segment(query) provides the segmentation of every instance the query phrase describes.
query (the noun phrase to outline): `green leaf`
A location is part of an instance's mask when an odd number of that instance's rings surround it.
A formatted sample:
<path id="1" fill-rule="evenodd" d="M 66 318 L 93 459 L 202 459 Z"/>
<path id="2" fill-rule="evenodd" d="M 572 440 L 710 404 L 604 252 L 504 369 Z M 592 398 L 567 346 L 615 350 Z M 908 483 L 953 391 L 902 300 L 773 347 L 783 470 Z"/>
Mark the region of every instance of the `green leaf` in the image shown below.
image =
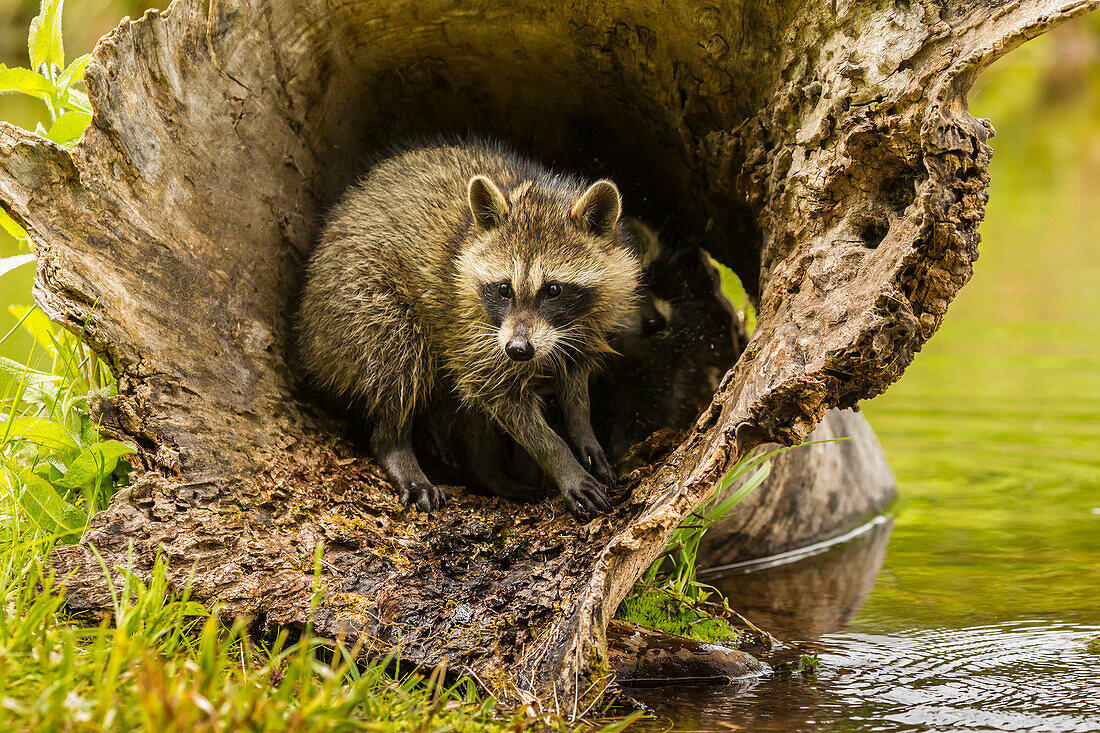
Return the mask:
<path id="1" fill-rule="evenodd" d="M 83 112 L 89 115 L 93 114 L 93 110 L 90 102 L 86 94 L 75 89 L 68 89 L 64 106 L 70 109 Z"/>
<path id="2" fill-rule="evenodd" d="M 754 490 L 766 479 L 770 472 L 771 466 L 770 461 L 762 463 L 754 474 L 726 498 L 705 513 L 704 521 L 708 526 L 725 518 L 748 494 Z"/>
<path id="3" fill-rule="evenodd" d="M 51 534 L 71 534 L 79 532 L 85 525 L 85 516 L 74 506 L 64 500 L 51 484 L 29 470 L 24 469 L 16 471 L 23 484 L 23 489 L 19 494 L 18 503 L 28 518 L 44 531 Z"/>
<path id="4" fill-rule="evenodd" d="M 8 257 L 0 258 L 0 278 L 14 270 L 35 260 L 34 255 L 25 254 L 23 255 L 16 255 Z"/>
<path id="5" fill-rule="evenodd" d="M 188 601 L 184 602 L 178 602 L 174 604 L 174 608 L 181 616 L 188 617 L 210 617 L 210 612 L 201 604 L 194 601 Z"/>
<path id="6" fill-rule="evenodd" d="M 66 473 L 57 483 L 60 488 L 77 489 L 94 484 L 110 475 L 116 467 L 120 457 L 136 452 L 132 446 L 116 441 L 105 441 L 88 447 L 71 463 Z"/>
<path id="7" fill-rule="evenodd" d="M 15 382 L 19 382 L 25 379 L 29 382 L 37 384 L 47 382 L 56 382 L 62 380 L 59 376 L 33 369 L 12 359 L 0 356 L 0 376 Z"/>
<path id="8" fill-rule="evenodd" d="M 11 236 L 18 240 L 26 240 L 28 236 L 27 232 L 6 212 L 0 208 L 0 227 Z"/>
<path id="9" fill-rule="evenodd" d="M 44 448 L 52 452 L 59 452 L 67 450 L 78 451 L 79 445 L 62 425 L 43 417 L 17 417 L 0 425 L 0 436 L 7 436 L 7 440 L 22 440 Z"/>
<path id="10" fill-rule="evenodd" d="M 63 90 L 67 90 L 73 83 L 81 81 L 83 77 L 84 70 L 90 58 L 90 54 L 84 54 L 71 62 L 58 77 L 57 84 L 58 89 Z"/>
<path id="11" fill-rule="evenodd" d="M 54 64 L 61 68 L 65 67 L 62 30 L 63 0 L 41 0 L 39 14 L 31 21 L 28 39 L 28 51 L 32 67 L 38 70 L 43 63 L 48 67 Z"/>
<path id="12" fill-rule="evenodd" d="M 55 93 L 56 89 L 50 79 L 33 70 L 19 67 L 9 68 L 0 63 L 0 92 L 19 92 L 43 99 L 47 99 Z"/>
<path id="13" fill-rule="evenodd" d="M 70 150 L 91 121 L 91 116 L 83 112 L 75 111 L 70 111 L 59 116 L 49 129 L 45 137 L 67 149 Z"/>

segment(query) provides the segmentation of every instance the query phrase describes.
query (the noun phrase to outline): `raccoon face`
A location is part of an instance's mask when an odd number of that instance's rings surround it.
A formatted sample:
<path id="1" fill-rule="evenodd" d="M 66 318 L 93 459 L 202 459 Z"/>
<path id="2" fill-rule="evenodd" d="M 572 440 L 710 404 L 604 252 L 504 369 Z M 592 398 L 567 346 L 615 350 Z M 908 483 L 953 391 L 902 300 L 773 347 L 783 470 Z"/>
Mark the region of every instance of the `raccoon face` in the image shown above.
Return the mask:
<path id="1" fill-rule="evenodd" d="M 655 231 L 644 223 L 634 217 L 627 217 L 624 221 L 624 225 L 631 234 L 632 245 L 643 269 L 640 284 L 638 306 L 623 332 L 621 340 L 625 342 L 655 336 L 665 331 L 672 320 L 674 308 L 672 302 L 659 296 L 653 287 L 661 270 L 667 268 L 666 252 Z"/>
<path id="2" fill-rule="evenodd" d="M 515 285 L 510 279 L 482 284 L 480 294 L 489 323 L 497 329 L 497 339 L 506 356 L 514 361 L 525 361 L 547 356 L 560 346 L 568 350 L 570 338 L 569 330 L 591 310 L 594 300 L 592 289 L 582 285 L 552 281 L 541 284 L 525 281 Z"/>
<path id="3" fill-rule="evenodd" d="M 609 327 L 598 319 L 614 320 L 618 311 L 632 308 L 637 276 L 637 260 L 619 241 L 618 223 L 621 207 L 618 191 L 609 181 L 596 182 L 580 195 L 567 196 L 560 190 L 542 188 L 537 182 L 522 183 L 511 190 L 509 197 L 488 178 L 477 176 L 469 181 L 468 198 L 477 240 L 458 260 L 457 274 L 466 291 L 475 291 L 502 355 L 513 362 L 548 361 L 559 367 L 568 359 L 582 359 L 604 345 L 603 335 Z"/>

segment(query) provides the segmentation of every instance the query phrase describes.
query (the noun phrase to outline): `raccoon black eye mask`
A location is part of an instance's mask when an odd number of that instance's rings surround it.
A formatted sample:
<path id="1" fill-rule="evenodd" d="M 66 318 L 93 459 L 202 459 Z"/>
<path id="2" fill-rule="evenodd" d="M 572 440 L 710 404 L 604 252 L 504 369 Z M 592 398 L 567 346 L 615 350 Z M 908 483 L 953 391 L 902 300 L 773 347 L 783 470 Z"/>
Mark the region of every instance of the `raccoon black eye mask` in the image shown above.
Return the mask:
<path id="1" fill-rule="evenodd" d="M 610 349 L 608 339 L 623 328 L 636 308 L 640 267 L 623 230 L 619 190 L 608 180 L 587 184 L 574 177 L 557 175 L 499 144 L 451 140 L 408 148 L 376 164 L 345 194 L 328 219 L 308 265 L 297 324 L 298 348 L 309 377 L 318 388 L 353 405 L 371 430 L 371 450 L 388 475 L 402 503 L 425 512 L 445 507 L 448 497 L 424 475 L 412 444 L 411 425 L 417 417 L 459 426 L 450 433 L 479 468 L 479 477 L 501 495 L 515 496 L 523 490 L 498 470 L 500 451 L 469 437 L 492 425 L 510 435 L 555 483 L 571 513 L 584 520 L 611 508 L 603 485 L 614 485 L 615 475 L 591 428 L 588 381 Z M 547 424 L 535 383 L 550 378 L 564 413 L 564 439 Z"/>
<path id="2" fill-rule="evenodd" d="M 547 285 L 540 290 L 536 305 L 538 315 L 552 325 L 559 328 L 564 328 L 576 322 L 588 314 L 594 304 L 594 295 L 591 289 L 582 285 L 555 282 Z M 509 281 L 494 283 L 487 283 L 481 287 L 480 292 L 489 322 L 498 328 L 504 320 L 514 302 L 514 289 Z"/>

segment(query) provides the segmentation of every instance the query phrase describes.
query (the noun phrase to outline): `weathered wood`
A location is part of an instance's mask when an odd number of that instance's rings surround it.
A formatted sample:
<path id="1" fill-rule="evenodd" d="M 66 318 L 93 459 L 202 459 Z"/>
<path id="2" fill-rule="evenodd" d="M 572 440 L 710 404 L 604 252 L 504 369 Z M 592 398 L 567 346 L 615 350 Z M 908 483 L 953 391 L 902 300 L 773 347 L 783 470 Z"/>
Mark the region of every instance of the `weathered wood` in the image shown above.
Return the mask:
<path id="1" fill-rule="evenodd" d="M 671 634 L 658 633 L 619 621 L 610 621 L 607 630 L 611 667 L 619 684 L 632 687 L 655 686 L 674 684 L 706 684 L 725 685 L 749 681 L 765 673 L 768 668 L 747 653 L 718 644 L 707 643 Z"/>
<path id="2" fill-rule="evenodd" d="M 0 201 L 38 244 L 37 300 L 54 319 L 85 334 L 119 377 L 120 398 L 102 408 L 108 429 L 138 444 L 138 478 L 96 520 L 82 543 L 57 553 L 73 607 L 103 612 L 111 605 L 93 544 L 109 564 L 148 572 L 158 551 L 171 560 L 176 588 L 192 577 L 195 597 L 269 624 L 303 624 L 309 613 L 316 551 L 322 549 L 317 630 L 363 643 L 367 654 L 401 643 L 403 659 L 431 664 L 444 657 L 501 693 L 539 694 L 569 712 L 599 687 L 607 667 L 604 629 L 616 606 L 680 520 L 702 502 L 732 461 L 761 442 L 802 440 L 830 406 L 851 406 L 897 380 L 971 273 L 986 196 L 990 126 L 968 116 L 964 97 L 978 70 L 1055 23 L 1098 6 L 1097 0 L 711 3 L 450 2 L 443 0 L 176 0 L 167 11 L 124 23 L 100 42 L 85 74 L 95 119 L 72 156 L 43 139 L 0 124 Z M 565 516 L 558 501 L 524 506 L 454 493 L 453 507 L 429 519 L 401 515 L 384 481 L 338 421 L 312 406 L 287 360 L 287 323 L 319 210 L 351 179 L 363 158 L 409 133 L 472 129 L 499 136 L 557 166 L 617 179 L 631 213 L 703 243 L 741 276 L 759 303 L 757 332 L 707 410 L 676 450 L 635 482 L 614 513 L 581 527 Z"/>

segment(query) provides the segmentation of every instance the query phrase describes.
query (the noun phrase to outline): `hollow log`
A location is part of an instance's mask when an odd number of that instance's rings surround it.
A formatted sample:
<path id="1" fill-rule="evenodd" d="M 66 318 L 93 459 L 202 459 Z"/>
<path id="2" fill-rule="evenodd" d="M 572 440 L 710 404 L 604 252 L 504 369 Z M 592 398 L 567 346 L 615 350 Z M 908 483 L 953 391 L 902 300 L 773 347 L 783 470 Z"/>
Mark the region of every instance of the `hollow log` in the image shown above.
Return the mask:
<path id="1" fill-rule="evenodd" d="M 268 625 L 305 625 L 316 588 L 315 630 L 374 654 L 399 645 L 403 659 L 429 665 L 444 659 L 498 693 L 541 697 L 572 713 L 607 680 L 606 627 L 618 604 L 679 522 L 704 500 L 733 461 L 762 442 L 796 443 L 809 433 L 828 407 L 848 407 L 885 390 L 937 328 L 952 298 L 970 275 L 986 199 L 992 126 L 968 115 L 965 96 L 977 73 L 1005 52 L 1063 20 L 1097 7 L 1097 0 L 710 3 L 451 2 L 447 0 L 175 0 L 167 11 L 124 22 L 99 42 L 84 77 L 96 115 L 71 156 L 43 138 L 0 124 L 0 204 L 30 232 L 38 258 L 35 298 L 52 319 L 81 332 L 119 378 L 119 398 L 98 406 L 106 429 L 138 446 L 136 479 L 98 516 L 80 544 L 60 549 L 55 558 L 73 609 L 105 613 L 111 600 L 93 545 L 108 565 L 148 573 L 158 553 L 168 559 L 175 588 L 191 581 L 193 597 Z M 358 429 L 316 407 L 288 364 L 288 321 L 319 214 L 372 154 L 411 134 L 472 130 L 499 137 L 556 167 L 619 181 L 629 212 L 703 246 L 742 278 L 759 310 L 755 335 L 698 421 L 670 453 L 634 469 L 613 513 L 580 526 L 566 515 L 559 500 L 524 505 L 453 491 L 452 507 L 429 518 L 402 513 L 378 468 L 367 460 Z"/>

